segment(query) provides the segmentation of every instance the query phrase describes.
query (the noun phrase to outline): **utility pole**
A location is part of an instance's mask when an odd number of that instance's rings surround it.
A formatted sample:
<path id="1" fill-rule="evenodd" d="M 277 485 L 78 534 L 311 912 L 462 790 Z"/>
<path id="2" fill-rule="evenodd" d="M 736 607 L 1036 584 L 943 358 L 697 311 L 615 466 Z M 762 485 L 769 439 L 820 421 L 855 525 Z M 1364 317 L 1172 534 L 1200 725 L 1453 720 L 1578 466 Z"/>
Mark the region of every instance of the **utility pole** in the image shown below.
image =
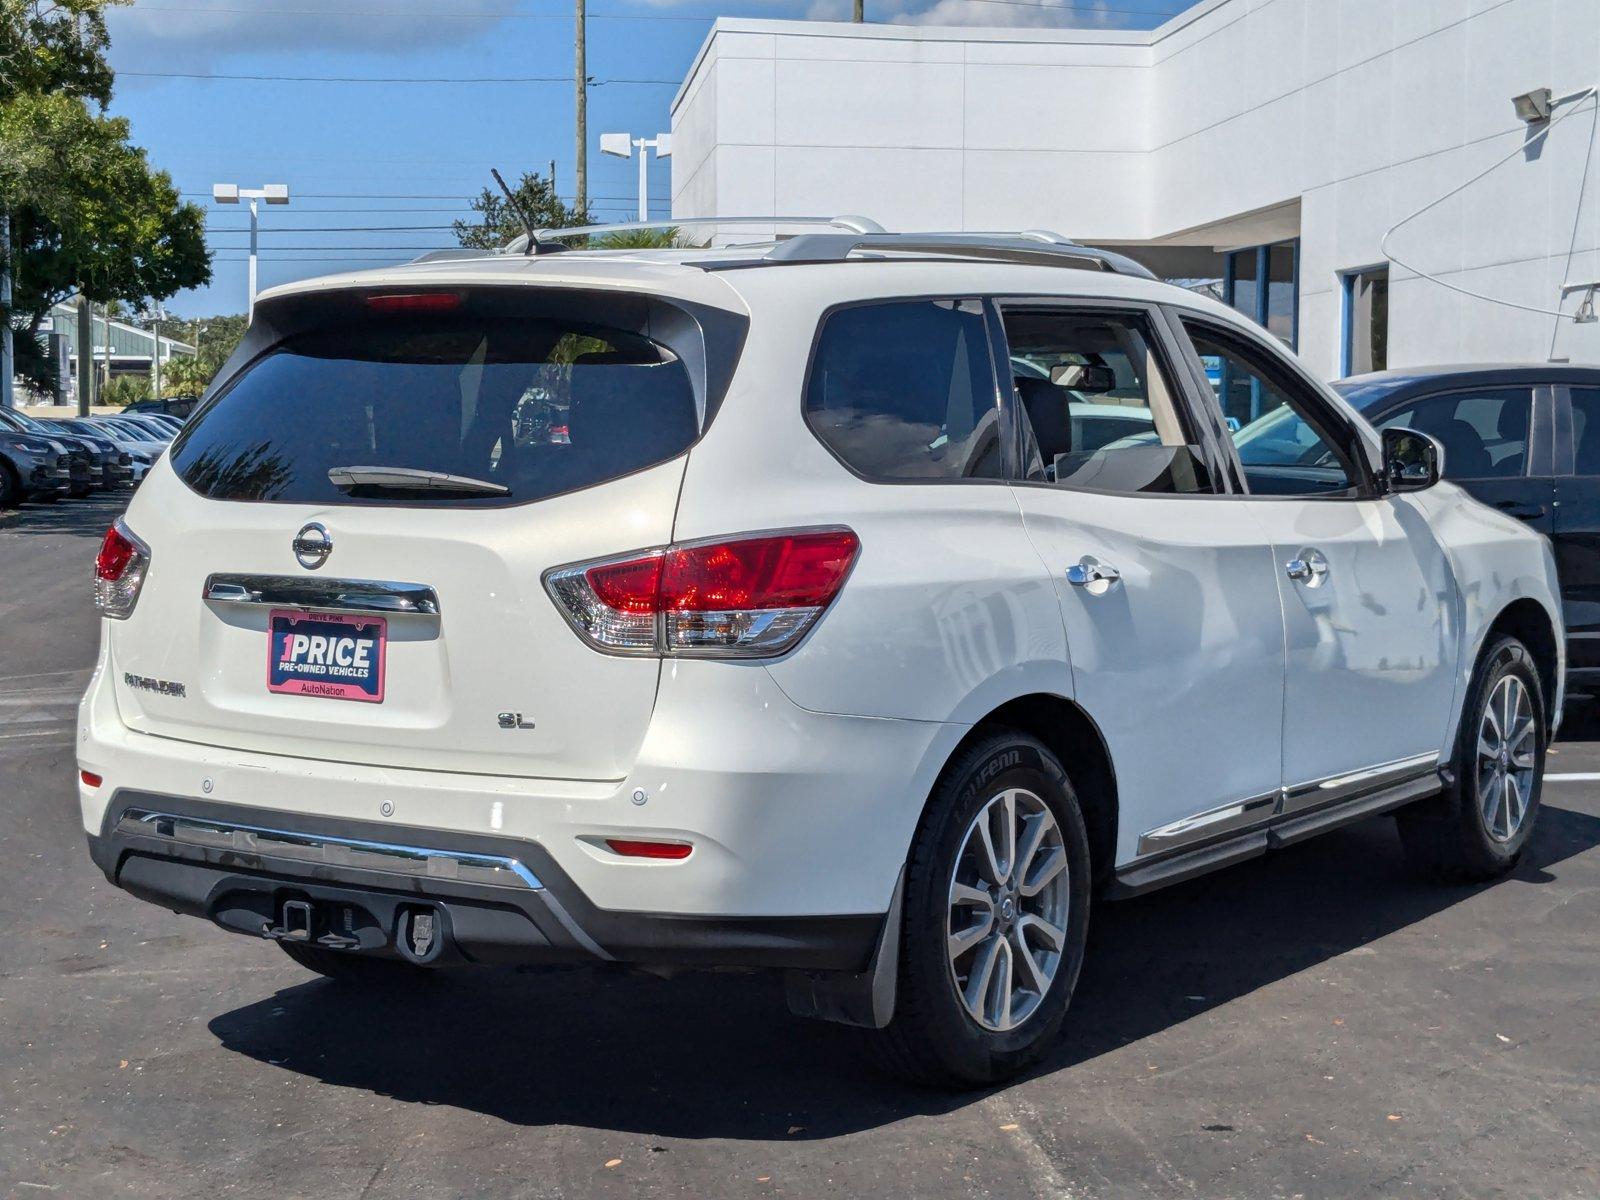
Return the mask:
<path id="1" fill-rule="evenodd" d="M 576 123 L 576 208 L 581 219 L 587 219 L 587 124 L 586 101 L 587 84 L 586 71 L 586 0 L 575 0 L 575 85 Z"/>
<path id="2" fill-rule="evenodd" d="M 76 339 L 77 365 L 77 402 L 78 414 L 85 417 L 89 415 L 94 389 L 92 343 L 92 313 L 89 300 L 80 293 L 78 302 Z"/>
<path id="3" fill-rule="evenodd" d="M 854 0 L 853 11 L 853 23 L 864 23 L 864 0 Z"/>

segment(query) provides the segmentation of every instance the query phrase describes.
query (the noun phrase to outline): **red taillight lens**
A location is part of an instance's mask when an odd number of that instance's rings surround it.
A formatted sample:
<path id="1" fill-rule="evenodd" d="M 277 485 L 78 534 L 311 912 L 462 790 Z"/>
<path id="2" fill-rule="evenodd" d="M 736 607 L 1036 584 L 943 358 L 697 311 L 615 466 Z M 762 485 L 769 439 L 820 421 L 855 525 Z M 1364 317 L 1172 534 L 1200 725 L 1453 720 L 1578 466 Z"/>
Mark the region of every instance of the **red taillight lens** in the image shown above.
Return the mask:
<path id="1" fill-rule="evenodd" d="M 812 533 L 791 534 L 671 549 L 666 555 L 661 592 L 664 609 L 695 612 L 817 607 L 829 604 L 848 571 L 859 544 L 855 535 L 847 529 Z"/>
<path id="2" fill-rule="evenodd" d="M 599 601 L 607 607 L 622 613 L 640 615 L 653 614 L 657 611 L 662 569 L 662 556 L 656 555 L 647 558 L 593 567 L 584 574 Z"/>
<path id="3" fill-rule="evenodd" d="M 452 311 L 460 307 L 464 297 L 458 292 L 421 292 L 417 293 L 385 293 L 371 294 L 364 297 L 364 304 L 373 312 L 387 314 L 412 313 L 435 313 Z"/>
<path id="4" fill-rule="evenodd" d="M 593 645 L 609 652 L 761 657 L 779 654 L 794 646 L 838 594 L 860 547 L 855 533 L 845 529 L 820 529 L 666 547 L 625 559 L 559 569 L 546 577 L 547 588 L 571 623 Z"/>
<path id="5" fill-rule="evenodd" d="M 621 856 L 661 860 L 679 860 L 686 859 L 692 851 L 692 846 L 686 843 L 637 840 L 606 839 L 606 845 L 615 853 Z"/>
<path id="6" fill-rule="evenodd" d="M 84 770 L 80 770 L 80 779 L 83 784 L 91 788 L 99 788 L 103 782 L 103 777 L 97 774 Z"/>
<path id="7" fill-rule="evenodd" d="M 120 579 L 129 564 L 137 554 L 137 548 L 133 542 L 116 524 L 107 530 L 95 562 L 97 580 L 112 582 Z"/>
<path id="8" fill-rule="evenodd" d="M 150 561 L 149 549 L 119 517 L 107 532 L 95 561 L 95 604 L 101 615 L 116 619 L 124 619 L 131 615 L 138 598 Z"/>

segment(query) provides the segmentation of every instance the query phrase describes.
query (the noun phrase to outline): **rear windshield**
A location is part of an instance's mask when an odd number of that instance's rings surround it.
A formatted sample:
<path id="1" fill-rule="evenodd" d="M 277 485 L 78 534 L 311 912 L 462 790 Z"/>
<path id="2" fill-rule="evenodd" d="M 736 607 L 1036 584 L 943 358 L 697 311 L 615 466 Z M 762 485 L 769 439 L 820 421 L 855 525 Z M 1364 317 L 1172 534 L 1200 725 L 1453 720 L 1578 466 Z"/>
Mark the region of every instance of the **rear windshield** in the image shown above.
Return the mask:
<path id="1" fill-rule="evenodd" d="M 188 426 L 172 450 L 173 465 L 189 486 L 211 499 L 316 503 L 496 506 L 529 502 L 613 479 L 676 457 L 699 436 L 700 420 L 689 372 L 672 349 L 638 333 L 547 318 L 482 318 L 354 324 L 288 337 L 245 369 Z"/>

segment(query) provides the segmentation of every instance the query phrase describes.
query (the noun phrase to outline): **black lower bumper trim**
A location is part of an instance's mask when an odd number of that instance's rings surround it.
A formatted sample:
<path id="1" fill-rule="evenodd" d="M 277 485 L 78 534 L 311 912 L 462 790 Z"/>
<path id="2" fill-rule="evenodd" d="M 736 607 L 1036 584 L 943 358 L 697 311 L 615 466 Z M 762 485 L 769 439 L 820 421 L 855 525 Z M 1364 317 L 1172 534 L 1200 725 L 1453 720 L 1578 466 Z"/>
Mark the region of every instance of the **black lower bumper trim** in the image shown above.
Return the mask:
<path id="1" fill-rule="evenodd" d="M 394 954 L 394 940 L 404 914 L 423 904 L 438 914 L 449 957 L 484 963 L 515 964 L 610 961 L 649 965 L 767 967 L 827 971 L 865 970 L 884 919 L 882 915 L 793 917 L 698 917 L 620 912 L 596 908 L 537 843 L 508 838 L 328 819 L 119 789 L 108 806 L 100 834 L 88 837 L 92 858 L 112 883 L 151 903 L 211 920 L 226 930 L 270 937 L 286 901 L 311 904 L 315 937 L 329 939 L 322 944 L 382 955 Z M 130 810 L 146 810 L 343 840 L 403 841 L 526 863 L 541 887 L 504 887 L 334 864 L 279 859 L 233 847 L 180 844 L 131 829 L 120 819 Z"/>

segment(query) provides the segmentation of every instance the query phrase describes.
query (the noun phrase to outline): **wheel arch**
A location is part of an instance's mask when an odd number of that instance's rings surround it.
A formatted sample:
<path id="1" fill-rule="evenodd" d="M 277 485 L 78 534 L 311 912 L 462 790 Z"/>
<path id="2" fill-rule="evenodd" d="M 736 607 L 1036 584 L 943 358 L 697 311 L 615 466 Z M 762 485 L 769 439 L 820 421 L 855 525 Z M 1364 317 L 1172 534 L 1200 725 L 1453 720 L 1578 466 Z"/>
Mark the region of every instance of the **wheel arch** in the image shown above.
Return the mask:
<path id="1" fill-rule="evenodd" d="M 1077 792 L 1089 839 L 1094 882 L 1098 886 L 1110 880 L 1115 866 L 1119 812 L 1115 769 L 1103 736 L 1090 715 L 1074 701 L 1053 693 L 1032 693 L 1012 698 L 980 717 L 952 751 L 945 762 L 953 761 L 969 744 L 1002 728 L 1016 729 L 1039 739 L 1063 762 Z"/>
<path id="2" fill-rule="evenodd" d="M 1498 636 L 1514 636 L 1526 646 L 1535 663 L 1545 703 L 1546 737 L 1552 736 L 1559 716 L 1555 710 L 1559 695 L 1560 648 L 1555 621 L 1542 603 L 1529 597 L 1522 597 L 1507 604 L 1496 616 L 1486 630 L 1473 661 L 1474 673 L 1491 643 Z"/>

